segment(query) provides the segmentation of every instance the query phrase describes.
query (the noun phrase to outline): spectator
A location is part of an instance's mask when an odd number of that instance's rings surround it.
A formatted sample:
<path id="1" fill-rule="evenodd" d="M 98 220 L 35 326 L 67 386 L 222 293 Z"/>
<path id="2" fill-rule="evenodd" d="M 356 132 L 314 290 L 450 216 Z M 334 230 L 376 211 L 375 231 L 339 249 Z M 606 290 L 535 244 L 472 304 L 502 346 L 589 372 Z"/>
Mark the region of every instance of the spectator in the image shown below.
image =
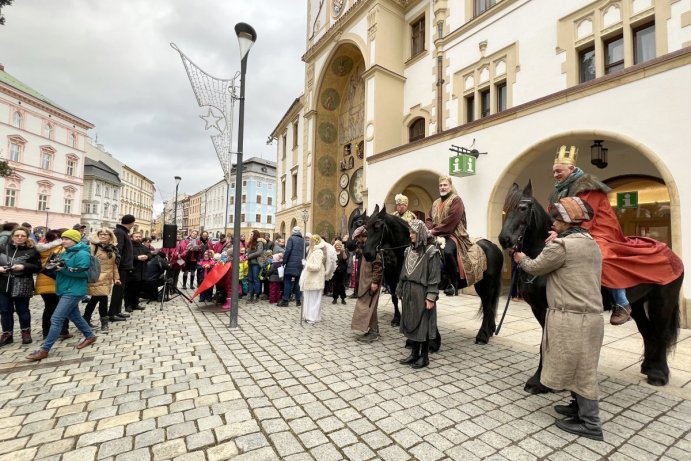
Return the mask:
<path id="1" fill-rule="evenodd" d="M 261 267 L 261 260 L 264 254 L 264 250 L 266 243 L 265 239 L 261 237 L 257 230 L 253 230 L 251 236 L 247 249 L 248 275 L 248 288 L 249 296 L 248 303 L 254 303 L 258 301 L 261 293 L 261 284 L 259 278 Z"/>
<path id="2" fill-rule="evenodd" d="M 302 317 L 308 323 L 313 325 L 320 320 L 320 310 L 322 295 L 325 283 L 325 267 L 324 263 L 326 256 L 325 244 L 319 235 L 315 234 L 310 238 L 310 246 L 308 252 L 307 260 L 304 269 L 305 273 L 300 278 L 300 288 L 303 293 L 303 306 Z"/>
<path id="3" fill-rule="evenodd" d="M 37 274 L 35 288 L 35 294 L 40 295 L 44 303 L 44 309 L 42 317 L 42 331 L 43 339 L 47 339 L 51 324 L 51 318 L 59 302 L 59 298 L 56 293 L 55 278 L 56 273 L 47 272 L 43 270 Z M 46 266 L 46 262 L 50 259 L 57 259 L 64 250 L 60 236 L 61 234 L 60 230 L 49 230 L 45 236 L 45 242 L 36 244 L 36 248 L 40 255 L 40 263 L 42 268 Z M 68 321 L 65 321 L 60 336 L 61 339 L 68 339 L 71 335 L 68 330 Z"/>
<path id="4" fill-rule="evenodd" d="M 29 237 L 29 230 L 17 226 L 10 234 L 10 239 L 8 243 L 0 246 L 0 323 L 2 327 L 2 336 L 0 336 L 0 347 L 4 346 L 13 342 L 14 312 L 16 312 L 19 319 L 22 339 L 22 344 L 28 344 L 32 343 L 31 330 L 31 316 L 29 308 L 29 303 L 34 291 L 34 282 L 33 275 L 41 270 L 39 254 L 35 248 L 35 244 Z"/>
<path id="5" fill-rule="evenodd" d="M 117 242 L 117 248 L 119 257 L 118 264 L 118 271 L 120 278 L 121 284 L 113 287 L 109 310 L 109 321 L 124 321 L 131 315 L 121 312 L 127 279 L 127 275 L 133 268 L 133 253 L 132 244 L 129 233 L 134 225 L 135 218 L 132 214 L 122 216 L 120 224 L 116 225 L 114 232 Z"/>
<path id="6" fill-rule="evenodd" d="M 216 262 L 213 256 L 214 254 L 213 250 L 205 250 L 202 258 L 198 265 L 197 276 L 198 285 L 201 285 L 209 271 L 214 267 Z M 201 293 L 199 298 L 200 302 L 211 302 L 213 299 L 213 287 L 212 287 L 205 290 Z"/>
<path id="7" fill-rule="evenodd" d="M 282 276 L 283 271 L 279 269 L 283 266 L 283 253 L 275 253 L 271 259 L 271 264 L 269 270 L 269 278 L 268 276 L 269 284 L 269 304 L 276 304 L 280 299 L 281 294 Z"/>
<path id="8" fill-rule="evenodd" d="M 102 333 L 107 333 L 109 328 L 108 315 L 108 297 L 112 293 L 113 286 L 117 286 L 121 284 L 117 262 L 118 257 L 117 248 L 117 240 L 114 233 L 109 229 L 105 228 L 101 228 L 91 237 L 90 248 L 91 253 L 100 260 L 101 270 L 99 278 L 97 282 L 88 284 L 88 290 L 91 297 L 86 306 L 83 317 L 92 329 L 91 318 L 97 304 L 98 306 Z"/>
<path id="9" fill-rule="evenodd" d="M 18 223 L 9 222 L 11 223 L 4 223 L 1 228 L 0 235 L 0 246 L 5 245 L 8 243 L 13 230 L 18 227 Z"/>
<path id="10" fill-rule="evenodd" d="M 133 268 L 128 274 L 127 285 L 125 291 L 125 309 L 129 314 L 135 310 L 144 310 L 145 308 L 139 305 L 139 300 L 143 285 L 144 277 L 148 260 L 151 259 L 151 253 L 148 247 L 142 244 L 142 235 L 140 231 L 136 231 L 131 234 Z"/>
<path id="11" fill-rule="evenodd" d="M 97 339 L 93 332 L 81 315 L 78 308 L 79 302 L 86 294 L 87 290 L 88 273 L 91 261 L 88 246 L 81 242 L 81 233 L 73 229 L 65 231 L 62 235 L 62 240 L 65 251 L 62 255 L 61 261 L 65 264 L 57 267 L 56 290 L 60 300 L 51 320 L 51 327 L 48 335 L 41 348 L 26 357 L 32 361 L 39 361 L 48 357 L 49 352 L 60 334 L 65 319 L 69 318 L 84 335 L 85 339 L 75 347 L 81 349 L 94 343 Z"/>
<path id="12" fill-rule="evenodd" d="M 298 283 L 302 270 L 305 251 L 305 244 L 301 234 L 301 227 L 295 226 L 292 230 L 292 234 L 287 243 L 283 258 L 284 268 L 284 282 L 283 299 L 276 305 L 280 307 L 286 307 L 289 305 L 290 295 L 294 292 L 297 306 L 301 306 L 301 298 Z"/>
<path id="13" fill-rule="evenodd" d="M 33 231 L 33 227 L 30 223 L 25 222 L 21 224 L 21 228 L 22 227 L 28 230 L 29 234 L 29 238 L 35 242 L 33 243 L 38 243 L 38 239 L 37 237 Z"/>
<path id="14" fill-rule="evenodd" d="M 337 260 L 337 266 L 332 279 L 332 304 L 336 304 L 339 296 L 341 299 L 341 303 L 345 305 L 346 303 L 345 299 L 346 297 L 345 287 L 348 267 L 349 256 L 345 247 L 340 239 L 336 239 L 334 243 L 334 249 L 336 250 Z"/>

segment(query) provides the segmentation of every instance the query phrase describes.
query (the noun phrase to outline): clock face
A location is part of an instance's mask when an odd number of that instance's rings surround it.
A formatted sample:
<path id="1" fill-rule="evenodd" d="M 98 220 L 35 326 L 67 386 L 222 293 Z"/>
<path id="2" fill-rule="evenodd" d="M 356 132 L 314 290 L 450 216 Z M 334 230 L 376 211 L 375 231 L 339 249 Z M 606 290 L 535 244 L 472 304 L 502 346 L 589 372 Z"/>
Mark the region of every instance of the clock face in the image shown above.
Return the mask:
<path id="1" fill-rule="evenodd" d="M 347 173 L 343 173 L 340 177 L 339 182 L 340 187 L 343 189 L 344 189 L 348 186 L 349 182 L 349 177 Z"/>
<path id="2" fill-rule="evenodd" d="M 340 192 L 339 197 L 339 204 L 343 207 L 347 206 L 347 205 L 349 201 L 349 194 L 348 190 L 345 189 Z"/>
<path id="3" fill-rule="evenodd" d="M 363 176 L 363 171 L 362 167 L 354 172 L 351 178 L 350 185 L 350 192 L 352 199 L 354 203 L 359 204 L 363 203 L 363 197 L 362 190 L 364 189 Z"/>
<path id="4" fill-rule="evenodd" d="M 340 15 L 344 8 L 345 2 L 345 0 L 332 0 L 332 13 L 334 17 L 336 17 Z"/>

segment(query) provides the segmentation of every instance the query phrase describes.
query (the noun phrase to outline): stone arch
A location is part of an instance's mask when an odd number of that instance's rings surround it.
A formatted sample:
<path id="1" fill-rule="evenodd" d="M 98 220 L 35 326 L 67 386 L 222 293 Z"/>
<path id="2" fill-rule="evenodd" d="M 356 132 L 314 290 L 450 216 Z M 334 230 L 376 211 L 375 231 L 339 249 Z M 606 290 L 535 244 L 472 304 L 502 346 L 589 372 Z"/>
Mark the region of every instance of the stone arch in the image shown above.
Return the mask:
<path id="1" fill-rule="evenodd" d="M 409 129 L 412 123 L 419 118 L 423 118 L 425 121 L 425 137 L 429 136 L 429 125 L 431 121 L 431 115 L 429 111 L 420 107 L 420 105 L 416 105 L 415 107 L 411 108 L 409 113 L 404 117 L 402 125 L 402 139 L 407 141 L 409 138 Z"/>
<path id="2" fill-rule="evenodd" d="M 660 156 L 647 146 L 628 136 L 618 133 L 600 130 L 587 131 L 583 130 L 560 133 L 541 140 L 522 152 L 518 153 L 502 172 L 489 197 L 487 222 L 488 236 L 494 239 L 499 235 L 502 225 L 502 210 L 505 197 L 514 182 L 527 181 L 526 172 L 531 171 L 547 178 L 547 182 L 551 185 L 551 174 L 549 170 L 553 162 L 554 154 L 561 144 L 579 146 L 579 156 L 578 165 L 588 173 L 596 174 L 602 181 L 622 175 L 622 171 L 630 170 L 631 159 L 648 166 L 648 174 L 655 171 L 664 182 L 669 193 L 672 249 L 679 255 L 682 251 L 681 210 L 679 192 L 673 175 Z M 590 163 L 590 145 L 594 139 L 601 139 L 610 148 L 610 171 L 595 168 Z M 544 204 L 549 190 L 538 185 L 535 196 Z M 621 168 L 617 168 L 617 153 L 620 157 L 623 151 L 627 155 L 637 154 L 638 158 L 618 159 Z M 535 165 L 539 167 L 530 169 Z M 545 182 L 544 177 L 541 182 Z"/>
<path id="3" fill-rule="evenodd" d="M 433 202 L 438 196 L 438 183 L 439 173 L 431 170 L 416 170 L 407 174 L 394 183 L 387 193 L 384 202 L 389 212 L 395 211 L 395 195 L 401 193 L 407 196 L 409 200 L 409 210 L 418 215 L 421 213 L 426 216 L 430 209 Z M 375 204 L 371 204 L 372 209 Z"/>
<path id="4" fill-rule="evenodd" d="M 365 65 L 365 70 L 369 68 L 369 64 L 367 47 L 364 41 L 357 34 L 349 33 L 345 33 L 337 43 L 333 45 L 332 49 L 328 54 L 319 72 L 318 78 L 315 79 L 316 83 L 315 87 L 317 90 L 321 90 L 325 79 L 327 76 L 329 71 L 329 67 L 332 62 L 338 55 L 343 46 L 350 45 L 359 51 Z M 316 91 L 309 102 L 309 110 L 319 110 L 320 103 L 319 98 L 320 91 Z"/>

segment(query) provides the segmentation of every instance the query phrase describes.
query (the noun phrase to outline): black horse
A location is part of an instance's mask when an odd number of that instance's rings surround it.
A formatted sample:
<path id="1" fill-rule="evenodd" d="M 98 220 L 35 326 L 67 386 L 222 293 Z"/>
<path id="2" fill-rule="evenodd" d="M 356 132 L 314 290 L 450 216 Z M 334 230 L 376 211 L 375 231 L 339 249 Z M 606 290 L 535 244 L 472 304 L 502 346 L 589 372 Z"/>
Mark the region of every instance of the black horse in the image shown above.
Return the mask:
<path id="1" fill-rule="evenodd" d="M 367 219 L 367 240 L 365 244 L 363 254 L 368 261 L 373 261 L 377 250 L 382 250 L 385 256 L 387 252 L 394 253 L 399 263 L 392 275 L 392 279 L 386 281 L 393 291 L 398 283 L 403 262 L 405 248 L 410 244 L 409 229 L 407 222 L 396 216 L 388 214 L 385 205 L 380 212 L 377 204 L 373 214 Z M 476 343 L 486 344 L 494 333 L 496 326 L 496 315 L 498 299 L 501 291 L 501 274 L 503 262 L 503 253 L 494 243 L 483 239 L 478 242 L 487 257 L 487 268 L 482 279 L 475 284 L 475 289 L 481 299 L 482 324 L 476 336 Z M 461 278 L 456 285 L 459 289 L 467 286 L 465 280 Z M 400 311 L 395 303 L 395 318 L 400 318 Z M 385 258 L 385 279 L 387 262 Z"/>
<path id="2" fill-rule="evenodd" d="M 627 289 L 627 297 L 632 308 L 632 315 L 644 340 L 644 356 L 640 372 L 646 376 L 649 384 L 661 386 L 668 383 L 669 373 L 667 355 L 676 343 L 680 325 L 679 294 L 683 279 L 683 274 L 668 285 L 643 284 Z M 506 198 L 504 206 L 505 220 L 499 239 L 504 249 L 517 248 L 533 259 L 543 250 L 552 221 L 546 210 L 532 197 L 532 186 L 530 182 L 521 192 L 517 184 L 513 185 Z M 519 270 L 517 288 L 517 292 L 531 307 L 533 314 L 544 329 L 547 308 L 546 281 L 544 277 L 534 278 Z M 540 383 L 540 376 L 542 368 L 542 356 L 536 373 L 526 383 L 525 390 L 534 394 L 546 392 L 550 390 Z M 606 304 L 609 296 L 603 296 L 603 300 Z"/>

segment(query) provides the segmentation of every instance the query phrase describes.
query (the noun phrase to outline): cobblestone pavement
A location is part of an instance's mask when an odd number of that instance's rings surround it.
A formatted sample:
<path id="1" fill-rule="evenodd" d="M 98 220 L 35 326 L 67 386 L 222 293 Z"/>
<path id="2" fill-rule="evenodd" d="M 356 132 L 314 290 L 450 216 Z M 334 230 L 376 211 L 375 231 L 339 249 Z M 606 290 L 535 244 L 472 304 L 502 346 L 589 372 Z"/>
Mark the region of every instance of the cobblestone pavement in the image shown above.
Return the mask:
<path id="1" fill-rule="evenodd" d="M 349 327 L 353 304 L 332 306 L 330 298 L 324 298 L 323 321 L 315 326 L 299 326 L 297 307 L 279 308 L 263 303 L 252 305 L 241 302 L 240 329 L 228 330 L 228 316 L 215 307 L 187 307 L 179 298 L 166 304 L 162 311 L 152 305 L 127 322 L 119 322 L 91 348 L 76 351 L 79 336 L 56 345 L 49 359 L 34 365 L 23 358 L 38 345 L 13 344 L 0 351 L 0 460 L 201 460 L 358 460 L 455 459 L 645 460 L 650 459 L 688 460 L 691 452 L 691 396 L 686 388 L 652 388 L 615 374 L 601 373 L 601 416 L 604 421 L 605 443 L 572 436 L 553 427 L 555 403 L 567 401 L 567 393 L 529 396 L 521 389 L 537 363 L 536 353 L 509 338 L 497 338 L 486 346 L 473 345 L 474 331 L 458 328 L 447 313 L 465 306 L 477 307 L 477 298 L 462 296 L 446 301 L 439 321 L 444 343 L 440 352 L 431 356 L 431 367 L 417 372 L 396 362 L 406 355 L 401 336 L 388 325 L 392 312 L 384 297 L 381 318 L 383 338 L 372 344 L 359 344 Z M 40 336 L 40 299 L 32 302 L 34 337 Z"/>

